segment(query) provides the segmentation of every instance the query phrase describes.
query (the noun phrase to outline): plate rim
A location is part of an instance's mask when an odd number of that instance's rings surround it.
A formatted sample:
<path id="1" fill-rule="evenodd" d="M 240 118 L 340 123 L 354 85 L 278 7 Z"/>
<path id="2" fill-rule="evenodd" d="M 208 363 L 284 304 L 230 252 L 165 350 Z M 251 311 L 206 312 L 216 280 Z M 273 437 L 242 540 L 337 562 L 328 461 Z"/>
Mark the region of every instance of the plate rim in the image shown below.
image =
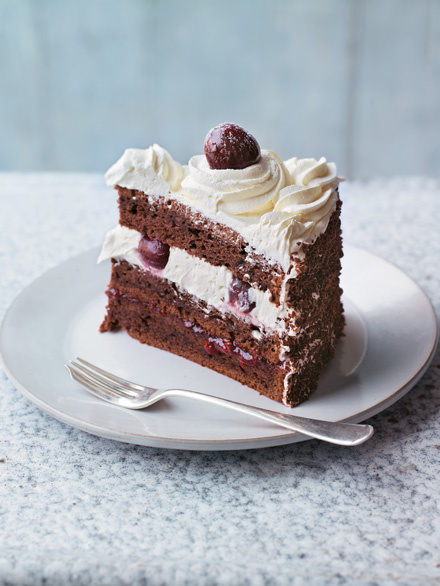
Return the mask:
<path id="1" fill-rule="evenodd" d="M 95 436 L 130 444 L 156 448 L 197 451 L 229 451 L 266 448 L 290 444 L 313 439 L 297 432 L 288 432 L 279 435 L 250 438 L 220 439 L 203 439 L 171 438 L 155 435 L 146 435 L 130 432 L 110 430 L 94 423 L 89 423 L 71 416 L 47 403 L 29 390 L 17 377 L 11 370 L 6 362 L 3 350 L 6 325 L 15 305 L 19 300 L 37 281 L 44 280 L 50 273 L 55 271 L 66 262 L 73 261 L 81 256 L 90 254 L 101 247 L 97 246 L 67 258 L 48 269 L 25 286 L 12 301 L 6 311 L 0 326 L 0 359 L 3 367 L 8 377 L 17 389 L 29 400 L 44 412 L 65 424 Z M 401 398 L 414 387 L 428 369 L 437 349 L 439 338 L 439 327 L 435 309 L 429 297 L 423 289 L 406 271 L 384 258 L 355 244 L 345 243 L 343 247 L 356 250 L 388 264 L 405 276 L 418 290 L 425 300 L 432 315 L 432 320 L 434 327 L 434 334 L 431 348 L 419 370 L 414 373 L 413 377 L 393 393 L 374 405 L 352 416 L 336 420 L 340 422 L 360 422 L 379 413 L 388 408 Z M 134 442 L 133 437 L 147 440 Z"/>

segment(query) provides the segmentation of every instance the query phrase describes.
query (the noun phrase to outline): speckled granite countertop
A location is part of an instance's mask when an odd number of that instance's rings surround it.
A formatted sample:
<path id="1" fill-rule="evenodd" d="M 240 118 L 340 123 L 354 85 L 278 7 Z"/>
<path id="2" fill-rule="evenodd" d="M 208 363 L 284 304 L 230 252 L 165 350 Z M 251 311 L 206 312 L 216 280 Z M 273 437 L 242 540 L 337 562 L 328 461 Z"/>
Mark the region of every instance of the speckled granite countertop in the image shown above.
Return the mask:
<path id="1" fill-rule="evenodd" d="M 313 440 L 284 447 L 241 452 L 205 453 L 170 451 L 138 447 L 97 438 L 50 418 L 21 396 L 0 368 L 0 584 L 73 584 L 77 585 L 240 584 L 431 584 L 440 582 L 440 357 L 438 351 L 431 367 L 416 387 L 394 406 L 371 420 L 377 432 L 369 442 L 351 450 Z M 71 256 L 101 243 L 106 230 L 117 222 L 115 198 L 98 175 L 34 175 L 0 174 L 0 320 L 16 295 L 39 274 Z M 439 261 L 440 257 L 440 180 L 409 178 L 342 185 L 344 239 L 373 251 L 401 267 L 424 288 L 440 313 Z"/>

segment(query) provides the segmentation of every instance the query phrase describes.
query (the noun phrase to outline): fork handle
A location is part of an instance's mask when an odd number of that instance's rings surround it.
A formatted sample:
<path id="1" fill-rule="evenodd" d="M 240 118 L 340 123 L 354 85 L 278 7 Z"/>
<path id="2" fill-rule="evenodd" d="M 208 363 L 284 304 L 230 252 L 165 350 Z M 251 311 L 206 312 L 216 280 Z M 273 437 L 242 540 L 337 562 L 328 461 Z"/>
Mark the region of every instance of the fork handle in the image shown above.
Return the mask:
<path id="1" fill-rule="evenodd" d="M 199 400 L 204 402 L 254 416 L 266 421 L 279 425 L 292 431 L 298 432 L 313 438 L 320 439 L 335 444 L 349 446 L 359 445 L 369 439 L 374 431 L 373 427 L 367 424 L 353 424 L 341 422 L 332 422 L 300 417 L 242 404 L 237 402 L 193 391 L 177 389 L 160 390 L 161 398 L 167 396 L 182 397 Z"/>

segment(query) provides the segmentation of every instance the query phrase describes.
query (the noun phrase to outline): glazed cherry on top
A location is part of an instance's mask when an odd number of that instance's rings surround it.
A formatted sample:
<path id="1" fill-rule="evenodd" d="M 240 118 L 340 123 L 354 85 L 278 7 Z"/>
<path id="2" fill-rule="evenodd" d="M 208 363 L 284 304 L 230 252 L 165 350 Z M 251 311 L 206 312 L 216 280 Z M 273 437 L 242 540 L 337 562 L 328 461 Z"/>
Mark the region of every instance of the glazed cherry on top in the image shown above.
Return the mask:
<path id="1" fill-rule="evenodd" d="M 223 123 L 213 128 L 208 134 L 205 139 L 204 150 L 206 158 L 211 169 L 243 169 L 256 163 L 260 160 L 261 156 L 260 146 L 254 137 L 241 127 L 235 124 L 229 123 Z"/>

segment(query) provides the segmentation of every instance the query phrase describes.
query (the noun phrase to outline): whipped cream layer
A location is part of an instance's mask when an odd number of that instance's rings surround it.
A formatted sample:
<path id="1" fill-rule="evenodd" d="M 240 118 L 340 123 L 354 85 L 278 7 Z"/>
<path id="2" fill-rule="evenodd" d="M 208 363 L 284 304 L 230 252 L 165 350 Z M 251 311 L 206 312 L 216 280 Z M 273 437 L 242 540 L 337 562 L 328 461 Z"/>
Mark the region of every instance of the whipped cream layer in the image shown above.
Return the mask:
<path id="1" fill-rule="evenodd" d="M 287 274 L 292 265 L 292 255 L 301 257 L 303 244 L 312 244 L 319 235 L 325 231 L 338 200 L 337 187 L 341 180 L 337 175 L 334 163 L 327 163 L 325 157 L 318 160 L 293 158 L 284 162 L 272 151 L 262 149 L 260 162 L 243 169 L 211 169 L 204 155 L 193 156 L 186 167 L 173 160 L 170 154 L 156 144 L 148 149 L 128 149 L 106 174 L 107 184 L 140 190 L 153 197 L 170 196 L 202 213 L 211 219 L 235 230 L 249 243 L 249 252 L 254 251 L 273 263 L 278 263 Z"/>
<path id="2" fill-rule="evenodd" d="M 142 235 L 136 231 L 119 225 L 107 233 L 98 263 L 110 258 L 120 261 L 124 260 L 144 270 L 148 270 L 155 275 L 169 280 L 177 285 L 183 290 L 221 311 L 232 313 L 249 322 L 268 333 L 277 332 L 285 332 L 287 326 L 291 334 L 294 323 L 289 311 L 282 305 L 278 306 L 270 300 L 270 292 L 252 288 L 248 290 L 249 301 L 255 303 L 255 307 L 248 313 L 244 313 L 238 310 L 233 304 L 229 303 L 229 288 L 234 275 L 225 266 L 215 266 L 178 248 L 171 247 L 168 261 L 164 269 L 160 270 L 153 269 L 144 264 L 138 252 L 138 248 Z"/>

